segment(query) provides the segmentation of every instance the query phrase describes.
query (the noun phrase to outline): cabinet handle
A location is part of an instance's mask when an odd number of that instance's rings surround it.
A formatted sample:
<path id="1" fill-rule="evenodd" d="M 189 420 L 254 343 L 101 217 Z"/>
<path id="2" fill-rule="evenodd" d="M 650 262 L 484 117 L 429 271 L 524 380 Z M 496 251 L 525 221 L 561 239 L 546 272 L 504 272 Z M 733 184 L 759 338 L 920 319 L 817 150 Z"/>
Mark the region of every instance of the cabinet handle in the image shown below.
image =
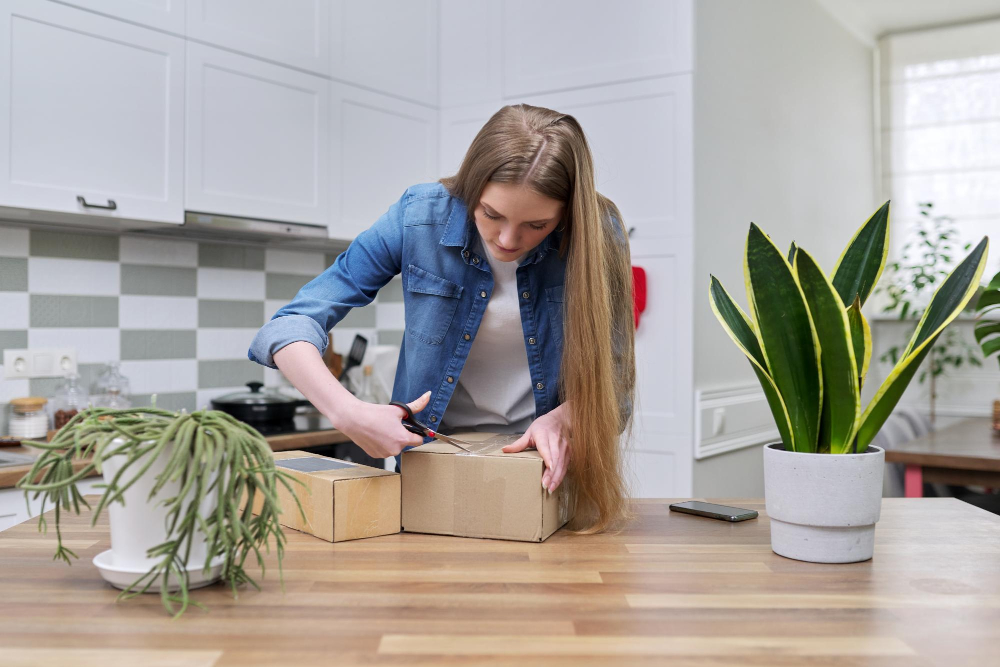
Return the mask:
<path id="1" fill-rule="evenodd" d="M 88 203 L 83 196 L 77 196 L 76 199 L 79 204 L 86 208 L 90 208 L 110 210 L 116 210 L 117 206 L 116 202 L 109 198 L 106 205 Z"/>

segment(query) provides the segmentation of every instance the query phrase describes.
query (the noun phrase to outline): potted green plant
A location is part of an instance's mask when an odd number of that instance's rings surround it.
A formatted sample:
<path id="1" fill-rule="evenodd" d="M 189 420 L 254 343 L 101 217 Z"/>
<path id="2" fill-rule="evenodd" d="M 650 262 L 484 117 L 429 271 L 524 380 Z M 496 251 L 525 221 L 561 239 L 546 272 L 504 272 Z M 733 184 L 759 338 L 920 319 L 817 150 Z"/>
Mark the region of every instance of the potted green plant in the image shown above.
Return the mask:
<path id="1" fill-rule="evenodd" d="M 78 556 L 63 544 L 60 519 L 67 510 L 79 514 L 81 505 L 91 508 L 74 484 L 96 471 L 104 476 L 103 493 L 92 514 L 92 526 L 107 507 L 113 547 L 93 560 L 107 581 L 122 589 L 119 600 L 147 592 L 159 592 L 165 609 L 180 616 L 191 603 L 189 590 L 224 579 L 236 594 L 239 584 L 257 585 L 246 569 L 251 553 L 264 574 L 264 553 L 273 537 L 280 569 L 285 539 L 278 520 L 277 483 L 291 490 L 290 476 L 275 467 L 268 442 L 255 429 L 220 411 L 177 413 L 154 408 L 112 409 L 93 408 L 80 412 L 48 442 L 25 443 L 43 452 L 17 486 L 42 501 L 38 530 L 46 531 L 45 506 L 53 506 L 57 543 L 54 559 L 70 561 Z M 257 515 L 250 511 L 257 497 L 264 499 Z M 74 473 L 74 461 L 89 461 Z"/>
<path id="2" fill-rule="evenodd" d="M 998 362 L 1000 360 L 1000 322 L 994 316 L 1000 315 L 1000 271 L 992 279 L 980 296 L 976 305 L 976 313 L 981 319 L 990 314 L 991 319 L 982 319 L 975 325 L 974 334 L 977 342 L 981 347 L 984 358 L 998 353 Z"/>
<path id="3" fill-rule="evenodd" d="M 810 254 L 793 244 L 786 257 L 756 224 L 751 224 L 745 251 L 744 272 L 751 317 L 744 313 L 713 275 L 710 287 L 711 307 L 726 331 L 749 360 L 761 384 L 782 441 L 764 447 L 765 500 L 771 523 L 771 547 L 779 555 L 812 562 L 857 562 L 873 557 L 875 524 L 880 514 L 884 451 L 870 445 L 940 334 L 974 295 L 986 263 L 988 239 L 984 238 L 942 283 L 932 297 L 899 360 L 868 406 L 862 409 L 860 394 L 872 353 L 871 333 L 861 309 L 884 270 L 889 244 L 889 202 L 884 203 L 854 235 L 828 278 Z"/>

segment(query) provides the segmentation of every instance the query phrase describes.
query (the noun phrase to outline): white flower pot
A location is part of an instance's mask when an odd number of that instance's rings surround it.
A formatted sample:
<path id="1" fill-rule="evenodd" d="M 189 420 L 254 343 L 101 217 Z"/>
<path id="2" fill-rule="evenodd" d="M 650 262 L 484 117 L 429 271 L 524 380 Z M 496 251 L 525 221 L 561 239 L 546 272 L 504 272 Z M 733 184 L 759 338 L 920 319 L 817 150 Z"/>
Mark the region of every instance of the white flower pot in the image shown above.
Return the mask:
<path id="1" fill-rule="evenodd" d="M 110 555 L 102 555 L 102 575 L 108 578 L 106 569 L 111 568 L 120 573 L 145 573 L 159 563 L 161 559 L 147 557 L 147 550 L 167 541 L 167 509 L 161 501 L 174 497 L 181 490 L 181 480 L 166 483 L 153 498 L 148 497 L 158 476 L 165 468 L 172 451 L 172 445 L 168 445 L 154 463 L 123 495 L 124 505 L 116 501 L 106 506 L 109 517 L 112 549 Z M 206 585 L 217 579 L 222 563 L 212 562 L 214 575 L 208 580 L 199 573 L 204 569 L 208 548 L 204 534 L 196 530 L 186 568 L 192 577 L 197 572 L 200 585 Z M 115 455 L 103 461 L 102 472 L 105 483 L 109 484 L 127 460 L 125 455 Z M 202 501 L 200 508 L 201 516 L 208 516 L 215 511 L 217 504 L 214 492 Z M 119 482 L 119 486 L 129 481 L 145 463 L 144 457 L 131 465 Z M 180 587 L 172 575 L 169 588 L 175 590 Z M 117 439 L 108 445 L 109 449 L 120 446 L 122 441 Z M 159 580 L 149 590 L 159 592 Z M 138 574 L 127 582 L 135 581 Z M 116 581 L 109 580 L 112 584 L 119 585 Z"/>
<path id="2" fill-rule="evenodd" d="M 798 560 L 823 563 L 848 563 L 868 560 L 873 557 L 875 525 L 880 516 L 885 451 L 870 445 L 865 453 L 840 455 L 786 452 L 782 443 L 764 446 L 765 501 L 770 521 L 772 550 L 779 555 Z"/>

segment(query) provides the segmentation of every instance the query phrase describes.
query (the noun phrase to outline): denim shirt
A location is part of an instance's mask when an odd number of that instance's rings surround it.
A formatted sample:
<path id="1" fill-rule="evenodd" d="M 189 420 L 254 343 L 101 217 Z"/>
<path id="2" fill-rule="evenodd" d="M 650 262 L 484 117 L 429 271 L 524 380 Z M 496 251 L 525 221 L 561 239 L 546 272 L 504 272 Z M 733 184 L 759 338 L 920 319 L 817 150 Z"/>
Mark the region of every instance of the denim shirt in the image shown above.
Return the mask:
<path id="1" fill-rule="evenodd" d="M 310 341 L 322 354 L 328 343 L 328 332 L 352 309 L 370 304 L 379 290 L 397 274 L 403 274 L 405 329 L 393 389 L 393 400 L 410 402 L 429 390 L 433 393 L 426 408 L 415 416 L 430 425 L 441 423 L 481 322 L 495 283 L 487 259 L 477 251 L 477 232 L 464 202 L 453 196 L 439 183 L 414 185 L 370 228 L 359 235 L 326 271 L 310 282 L 256 334 L 247 356 L 252 360 L 274 369 L 273 354 L 294 341 Z M 536 418 L 556 408 L 560 402 L 558 387 L 563 338 L 563 289 L 566 263 L 558 254 L 559 233 L 553 232 L 521 261 L 516 272 L 523 338 L 530 370 Z"/>

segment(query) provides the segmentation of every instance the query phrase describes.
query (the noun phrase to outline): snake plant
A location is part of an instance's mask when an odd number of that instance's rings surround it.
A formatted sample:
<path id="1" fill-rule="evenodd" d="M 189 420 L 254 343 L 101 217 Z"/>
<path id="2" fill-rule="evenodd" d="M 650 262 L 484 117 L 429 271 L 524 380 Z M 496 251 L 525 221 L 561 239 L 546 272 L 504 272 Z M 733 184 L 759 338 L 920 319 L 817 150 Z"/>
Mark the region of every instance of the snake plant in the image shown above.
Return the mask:
<path id="1" fill-rule="evenodd" d="M 978 322 L 974 330 L 976 341 L 980 344 L 984 357 L 988 357 L 994 354 L 998 354 L 998 362 L 1000 359 L 1000 322 L 995 319 L 989 319 Z M 981 317 L 988 314 L 995 315 L 1000 315 L 1000 271 L 992 279 L 978 300 L 976 307 L 977 314 Z"/>
<path id="2" fill-rule="evenodd" d="M 889 247 L 889 202 L 885 203 L 858 229 L 828 277 L 809 253 L 793 244 L 786 256 L 757 225 L 751 223 L 745 250 L 744 273 L 750 317 L 734 301 L 717 278 L 711 275 L 710 296 L 712 310 L 730 337 L 749 360 L 759 380 L 786 449 L 799 452 L 840 454 L 865 451 L 888 417 L 942 330 L 959 315 L 976 291 L 986 263 L 989 239 L 985 237 L 939 286 L 898 361 L 867 407 L 862 407 L 860 393 L 870 366 L 872 350 L 871 330 L 861 310 L 884 270 Z"/>

